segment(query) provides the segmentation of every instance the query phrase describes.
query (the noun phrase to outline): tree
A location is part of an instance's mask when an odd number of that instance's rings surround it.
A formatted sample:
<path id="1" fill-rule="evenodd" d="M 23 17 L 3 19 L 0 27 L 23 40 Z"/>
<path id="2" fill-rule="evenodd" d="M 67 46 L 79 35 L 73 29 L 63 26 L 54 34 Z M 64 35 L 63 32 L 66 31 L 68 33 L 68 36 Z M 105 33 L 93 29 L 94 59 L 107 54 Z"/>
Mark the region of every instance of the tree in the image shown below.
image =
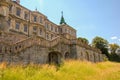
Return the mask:
<path id="1" fill-rule="evenodd" d="M 101 50 L 102 54 L 104 54 L 108 57 L 109 57 L 108 52 L 108 41 L 102 38 L 103 37 L 98 37 L 98 36 L 94 38 L 92 42 L 92 46 Z"/>
<path id="2" fill-rule="evenodd" d="M 86 44 L 89 44 L 89 41 L 85 38 L 80 37 L 77 39 Z"/>
<path id="3" fill-rule="evenodd" d="M 117 44 L 109 44 L 110 49 L 112 54 L 115 54 L 117 49 L 119 48 L 119 45 Z"/>
<path id="4" fill-rule="evenodd" d="M 116 54 L 116 50 L 120 47 L 118 44 L 109 44 L 109 48 L 111 53 L 109 56 L 109 60 L 114 61 L 120 62 L 120 56 L 119 56 L 117 52 Z"/>

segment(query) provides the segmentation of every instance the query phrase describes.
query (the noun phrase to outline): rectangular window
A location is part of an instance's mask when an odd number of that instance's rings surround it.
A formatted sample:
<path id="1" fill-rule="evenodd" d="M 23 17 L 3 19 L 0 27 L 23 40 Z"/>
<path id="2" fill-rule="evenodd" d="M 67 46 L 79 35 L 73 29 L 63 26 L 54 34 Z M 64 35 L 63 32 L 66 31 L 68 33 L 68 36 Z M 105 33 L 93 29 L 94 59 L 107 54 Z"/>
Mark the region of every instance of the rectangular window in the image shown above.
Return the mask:
<path id="1" fill-rule="evenodd" d="M 20 17 L 21 11 L 21 9 L 20 8 L 16 8 L 16 15 Z"/>
<path id="2" fill-rule="evenodd" d="M 67 29 L 65 29 L 65 33 L 67 33 Z"/>
<path id="3" fill-rule="evenodd" d="M 46 37 L 48 40 L 49 38 L 49 34 L 47 32 Z"/>
<path id="4" fill-rule="evenodd" d="M 55 32 L 57 32 L 57 28 L 55 28 Z"/>
<path id="5" fill-rule="evenodd" d="M 34 26 L 33 29 L 34 32 L 38 31 L 37 30 L 36 26 Z"/>
<path id="6" fill-rule="evenodd" d="M 53 34 L 51 34 L 51 39 L 53 39 Z"/>
<path id="7" fill-rule="evenodd" d="M 28 14 L 26 12 L 24 15 L 24 19 L 28 20 L 26 19 L 28 19 Z"/>
<path id="8" fill-rule="evenodd" d="M 26 24 L 24 26 L 24 32 L 27 32 L 28 28 Z"/>
<path id="9" fill-rule="evenodd" d="M 20 27 L 20 23 L 18 22 L 16 22 L 16 29 L 20 30 L 19 29 Z"/>
<path id="10" fill-rule="evenodd" d="M 40 28 L 40 35 L 42 35 L 42 28 Z"/>
<path id="11" fill-rule="evenodd" d="M 37 16 L 34 16 L 34 22 L 37 22 Z"/>
<path id="12" fill-rule="evenodd" d="M 0 46 L 0 53 L 2 53 L 2 46 Z"/>
<path id="13" fill-rule="evenodd" d="M 9 6 L 9 11 L 12 12 L 12 5 Z"/>
<path id="14" fill-rule="evenodd" d="M 45 23 L 46 30 L 47 29 L 49 29 L 49 27 L 48 23 Z"/>
<path id="15" fill-rule="evenodd" d="M 40 23 L 42 23 L 42 17 L 40 15 Z"/>
<path id="16" fill-rule="evenodd" d="M 53 25 L 51 25 L 51 31 L 53 31 Z"/>
<path id="17" fill-rule="evenodd" d="M 9 27 L 11 24 L 11 19 L 9 17 L 8 22 Z"/>

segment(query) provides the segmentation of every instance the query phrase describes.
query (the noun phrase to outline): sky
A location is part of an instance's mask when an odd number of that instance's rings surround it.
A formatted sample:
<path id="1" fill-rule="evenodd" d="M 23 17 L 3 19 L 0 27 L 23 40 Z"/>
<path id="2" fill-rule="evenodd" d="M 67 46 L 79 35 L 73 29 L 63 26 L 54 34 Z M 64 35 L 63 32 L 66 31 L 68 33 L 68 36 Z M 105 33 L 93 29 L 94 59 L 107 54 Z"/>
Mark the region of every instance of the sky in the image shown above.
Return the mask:
<path id="1" fill-rule="evenodd" d="M 83 37 L 88 39 L 90 43 L 94 37 L 99 36 L 107 40 L 108 40 L 109 43 L 116 43 L 120 45 L 120 0 L 21 0 L 20 3 L 22 5 L 31 10 L 35 10 L 37 8 L 38 11 L 42 13 L 48 17 L 48 19 L 57 24 L 61 23 L 60 22 L 61 16 L 61 11 L 63 11 L 63 13 L 66 23 L 71 26 L 77 30 L 77 37 Z"/>

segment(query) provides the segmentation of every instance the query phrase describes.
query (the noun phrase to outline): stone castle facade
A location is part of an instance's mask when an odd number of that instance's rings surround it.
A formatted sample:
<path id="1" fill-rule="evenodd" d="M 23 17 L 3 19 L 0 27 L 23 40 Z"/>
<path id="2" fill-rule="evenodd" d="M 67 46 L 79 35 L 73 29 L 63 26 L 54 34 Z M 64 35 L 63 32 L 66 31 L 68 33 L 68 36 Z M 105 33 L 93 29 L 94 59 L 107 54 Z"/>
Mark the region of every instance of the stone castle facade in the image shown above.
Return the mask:
<path id="1" fill-rule="evenodd" d="M 9 63 L 42 63 L 40 64 L 49 63 L 59 63 L 63 60 L 67 59 L 71 59 L 86 60 L 94 62 L 99 62 L 104 60 L 104 55 L 100 53 L 102 52 L 100 50 L 93 48 L 92 47 L 77 39 L 76 34 L 76 30 L 67 24 L 66 23 L 62 14 L 60 25 L 58 25 L 49 20 L 45 15 L 36 10 L 34 11 L 32 11 L 28 9 L 21 5 L 20 4 L 20 0 L 14 0 L 16 1 L 8 0 L 0 0 L 0 62 L 5 61 Z"/>

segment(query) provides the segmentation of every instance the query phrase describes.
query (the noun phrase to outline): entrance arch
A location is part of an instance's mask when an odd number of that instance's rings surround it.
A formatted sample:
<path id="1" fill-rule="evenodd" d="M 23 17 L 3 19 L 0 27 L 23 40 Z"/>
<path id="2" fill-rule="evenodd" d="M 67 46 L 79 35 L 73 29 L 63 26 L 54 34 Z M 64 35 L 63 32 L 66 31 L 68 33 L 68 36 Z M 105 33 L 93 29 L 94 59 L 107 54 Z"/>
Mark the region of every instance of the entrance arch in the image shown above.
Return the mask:
<path id="1" fill-rule="evenodd" d="M 89 54 L 86 50 L 86 60 L 89 61 L 90 59 L 89 58 Z"/>
<path id="2" fill-rule="evenodd" d="M 51 64 L 59 64 L 61 61 L 62 56 L 61 53 L 57 52 L 50 52 L 48 55 L 48 63 Z"/>

